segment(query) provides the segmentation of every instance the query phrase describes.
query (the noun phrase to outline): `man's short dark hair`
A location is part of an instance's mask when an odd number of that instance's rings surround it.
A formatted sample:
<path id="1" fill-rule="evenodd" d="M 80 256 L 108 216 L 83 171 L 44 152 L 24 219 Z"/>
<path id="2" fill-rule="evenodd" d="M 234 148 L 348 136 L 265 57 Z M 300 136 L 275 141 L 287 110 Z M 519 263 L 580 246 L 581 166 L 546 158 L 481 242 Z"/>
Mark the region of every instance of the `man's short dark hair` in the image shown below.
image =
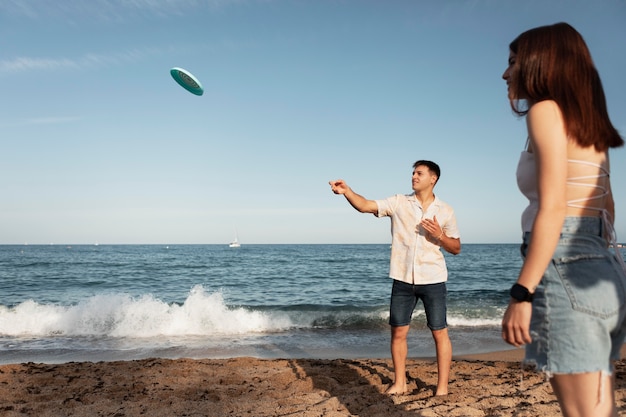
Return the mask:
<path id="1" fill-rule="evenodd" d="M 437 181 L 439 180 L 440 176 L 440 169 L 439 165 L 431 161 L 425 160 L 417 160 L 413 165 L 414 170 L 416 168 L 419 166 L 426 166 L 432 174 L 436 175 L 437 177 Z"/>

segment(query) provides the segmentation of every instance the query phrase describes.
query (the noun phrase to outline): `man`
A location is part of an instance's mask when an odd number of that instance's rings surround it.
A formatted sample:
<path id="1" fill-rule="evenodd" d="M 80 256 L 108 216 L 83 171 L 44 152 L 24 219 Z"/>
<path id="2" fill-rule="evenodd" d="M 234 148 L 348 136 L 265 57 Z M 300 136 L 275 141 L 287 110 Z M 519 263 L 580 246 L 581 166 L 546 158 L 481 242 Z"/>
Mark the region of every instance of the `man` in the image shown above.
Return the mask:
<path id="1" fill-rule="evenodd" d="M 391 354 L 394 367 L 395 381 L 387 390 L 387 394 L 402 394 L 407 392 L 406 359 L 408 351 L 407 338 L 412 313 L 420 298 L 424 304 L 428 326 L 435 341 L 438 370 L 438 381 L 435 395 L 447 395 L 449 375 L 452 356 L 452 348 L 447 329 L 446 310 L 446 293 L 447 269 L 441 248 L 454 255 L 459 254 L 461 249 L 460 237 L 453 208 L 434 195 L 433 190 L 440 176 L 440 168 L 435 162 L 420 160 L 413 165 L 412 185 L 413 193 L 406 195 L 398 194 L 384 200 L 369 200 L 356 193 L 342 180 L 329 181 L 334 194 L 342 194 L 357 211 L 391 219 L 392 242 L 389 277 L 393 279 L 390 307 L 391 343 Z"/>

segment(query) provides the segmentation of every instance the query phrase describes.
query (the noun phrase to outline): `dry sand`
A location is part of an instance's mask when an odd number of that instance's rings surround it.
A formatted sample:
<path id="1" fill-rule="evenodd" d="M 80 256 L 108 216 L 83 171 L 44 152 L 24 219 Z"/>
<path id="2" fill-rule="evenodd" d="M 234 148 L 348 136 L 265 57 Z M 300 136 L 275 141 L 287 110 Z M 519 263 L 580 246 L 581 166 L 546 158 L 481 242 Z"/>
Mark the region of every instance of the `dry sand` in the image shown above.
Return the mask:
<path id="1" fill-rule="evenodd" d="M 407 368 L 410 378 L 410 394 L 391 397 L 383 394 L 393 376 L 390 359 L 323 360 L 307 359 L 262 360 L 254 358 L 212 359 L 152 359 L 110 362 L 76 362 L 61 364 L 41 364 L 31 363 L 0 366 L 0 417 L 32 416 L 113 416 L 117 417 L 134 416 L 305 416 L 434 416 L 560 416 L 558 405 L 549 385 L 542 375 L 527 371 L 522 372 L 519 363 L 521 351 L 512 351 L 458 357 L 453 361 L 449 396 L 433 397 L 436 380 L 436 365 L 433 359 L 410 359 Z M 626 361 L 620 361 L 617 368 L 617 400 L 620 416 L 626 416 Z"/>

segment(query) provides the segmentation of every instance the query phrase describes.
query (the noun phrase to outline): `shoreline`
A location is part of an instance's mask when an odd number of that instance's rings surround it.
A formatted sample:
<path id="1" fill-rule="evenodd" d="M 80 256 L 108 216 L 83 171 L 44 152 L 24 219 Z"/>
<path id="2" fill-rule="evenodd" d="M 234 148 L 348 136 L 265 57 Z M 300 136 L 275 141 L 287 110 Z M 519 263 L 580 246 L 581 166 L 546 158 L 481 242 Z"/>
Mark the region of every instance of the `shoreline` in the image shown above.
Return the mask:
<path id="1" fill-rule="evenodd" d="M 39 338 L 0 338 L 0 342 L 6 347 L 0 352 L 0 365 L 32 362 L 53 364 L 66 362 L 136 360 L 151 358 L 176 359 L 180 358 L 201 359 L 226 359 L 238 357 L 252 357 L 262 359 L 359 359 L 390 357 L 389 346 L 390 341 L 389 330 L 385 328 L 372 330 L 306 329 L 272 333 L 248 334 L 232 336 L 226 335 L 214 337 L 167 337 L 138 339 L 105 337 L 91 338 L 82 337 L 72 338 L 59 337 Z M 455 328 L 450 334 L 454 355 L 460 356 L 513 349 L 501 339 L 500 330 L 494 327 L 474 328 Z M 415 328 L 410 334 L 408 357 L 428 359 L 435 356 L 435 346 L 429 331 Z"/>
<path id="2" fill-rule="evenodd" d="M 129 417 L 150 415 L 155 417 L 188 416 L 329 416 L 334 417 L 391 415 L 432 417 L 455 416 L 469 417 L 474 416 L 560 416 L 558 404 L 549 384 L 542 374 L 522 370 L 519 363 L 522 349 L 459 356 L 453 359 L 448 396 L 433 397 L 437 375 L 435 359 L 408 359 L 409 393 L 391 396 L 383 394 L 393 378 L 391 359 L 261 359 L 246 357 L 223 359 L 148 359 L 106 362 L 70 362 L 62 364 L 25 363 L 0 366 L 0 410 L 5 417 L 39 417 L 111 415 Z M 618 409 L 626 411 L 626 361 L 617 362 L 616 372 Z"/>

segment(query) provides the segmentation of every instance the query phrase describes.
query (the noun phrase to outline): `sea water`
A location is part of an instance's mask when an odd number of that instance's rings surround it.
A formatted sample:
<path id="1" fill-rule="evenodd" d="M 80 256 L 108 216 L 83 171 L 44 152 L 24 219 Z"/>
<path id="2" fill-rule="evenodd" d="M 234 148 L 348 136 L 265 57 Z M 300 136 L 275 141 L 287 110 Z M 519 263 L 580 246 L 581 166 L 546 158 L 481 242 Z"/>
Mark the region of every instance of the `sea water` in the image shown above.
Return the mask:
<path id="1" fill-rule="evenodd" d="M 222 358 L 244 356 L 267 358 L 328 358 L 389 357 L 388 303 L 392 280 L 388 278 L 390 246 L 386 244 L 356 245 L 243 245 L 237 249 L 224 245 L 0 245 L 0 363 L 126 360 L 150 357 Z M 500 320 L 508 302 L 508 290 L 516 278 L 521 264 L 518 244 L 465 244 L 459 256 L 445 255 L 449 271 L 448 292 L 448 324 L 455 354 L 469 354 L 510 348 L 500 339 Z M 420 302 L 414 313 L 409 340 L 409 355 L 413 357 L 434 357 L 434 346 Z"/>

